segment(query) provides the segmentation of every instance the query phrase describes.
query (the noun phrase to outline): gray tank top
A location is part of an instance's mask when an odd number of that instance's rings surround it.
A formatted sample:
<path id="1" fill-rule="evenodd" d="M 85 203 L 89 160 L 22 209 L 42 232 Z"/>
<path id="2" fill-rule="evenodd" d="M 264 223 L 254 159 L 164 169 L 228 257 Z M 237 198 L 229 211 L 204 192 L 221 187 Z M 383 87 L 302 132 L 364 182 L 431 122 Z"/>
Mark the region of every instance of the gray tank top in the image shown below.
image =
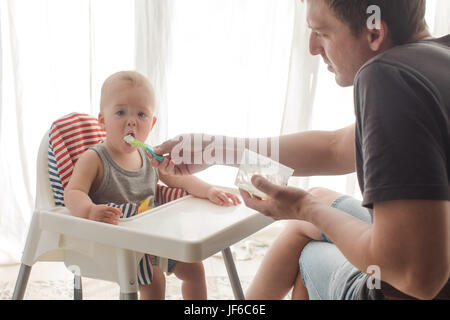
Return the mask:
<path id="1" fill-rule="evenodd" d="M 132 203 L 139 205 L 140 201 L 144 200 L 149 197 L 155 197 L 156 187 L 159 177 L 158 170 L 152 167 L 149 158 L 143 150 L 138 149 L 142 159 L 143 166 L 137 171 L 130 171 L 126 170 L 117 164 L 111 157 L 107 151 L 103 143 L 101 143 L 89 149 L 96 151 L 102 162 L 104 170 L 104 177 L 98 189 L 93 193 L 88 193 L 94 204 L 104 204 L 113 203 L 117 204 Z"/>

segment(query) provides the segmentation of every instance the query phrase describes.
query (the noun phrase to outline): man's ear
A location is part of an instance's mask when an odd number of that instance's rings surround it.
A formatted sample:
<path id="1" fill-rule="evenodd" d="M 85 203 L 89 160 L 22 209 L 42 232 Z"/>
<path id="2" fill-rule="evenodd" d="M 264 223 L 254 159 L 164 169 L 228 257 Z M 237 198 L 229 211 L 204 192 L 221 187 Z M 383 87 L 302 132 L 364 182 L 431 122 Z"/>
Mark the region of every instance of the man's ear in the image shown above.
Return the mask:
<path id="1" fill-rule="evenodd" d="M 155 125 L 157 120 L 157 117 L 153 117 L 153 119 L 151 128 L 152 130 Z"/>
<path id="2" fill-rule="evenodd" d="M 368 29 L 367 38 L 369 46 L 372 51 L 377 52 L 384 48 L 389 40 L 388 37 L 388 27 L 386 23 L 387 22 L 381 21 L 378 28 L 370 29 Z"/>
<path id="3" fill-rule="evenodd" d="M 104 131 L 105 129 L 105 123 L 103 114 L 100 112 L 98 116 L 98 121 L 100 126 Z"/>

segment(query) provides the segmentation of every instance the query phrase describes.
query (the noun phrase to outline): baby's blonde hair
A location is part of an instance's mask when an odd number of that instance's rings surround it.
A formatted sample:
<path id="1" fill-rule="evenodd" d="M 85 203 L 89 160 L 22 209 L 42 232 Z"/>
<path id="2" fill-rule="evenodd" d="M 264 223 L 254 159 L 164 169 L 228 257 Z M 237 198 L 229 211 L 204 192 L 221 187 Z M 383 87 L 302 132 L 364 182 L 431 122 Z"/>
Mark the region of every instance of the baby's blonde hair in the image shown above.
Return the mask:
<path id="1" fill-rule="evenodd" d="M 149 80 L 145 76 L 140 73 L 136 71 L 120 71 L 108 77 L 103 84 L 101 91 L 100 106 L 100 111 L 104 110 L 106 98 L 113 83 L 117 81 L 124 81 L 129 82 L 130 86 L 145 86 L 154 96 L 154 90 L 152 85 Z"/>

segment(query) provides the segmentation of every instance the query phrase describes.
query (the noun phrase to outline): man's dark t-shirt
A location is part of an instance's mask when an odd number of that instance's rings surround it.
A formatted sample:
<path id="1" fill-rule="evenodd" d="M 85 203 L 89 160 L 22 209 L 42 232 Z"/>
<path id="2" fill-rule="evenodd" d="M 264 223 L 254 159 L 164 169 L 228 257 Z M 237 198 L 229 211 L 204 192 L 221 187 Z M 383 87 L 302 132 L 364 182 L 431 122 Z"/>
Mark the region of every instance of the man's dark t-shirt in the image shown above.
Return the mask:
<path id="1" fill-rule="evenodd" d="M 450 35 L 437 39 L 420 41 L 395 47 L 367 62 L 359 71 L 355 80 L 356 146 L 356 162 L 358 179 L 363 196 L 363 206 L 372 209 L 375 203 L 393 200 L 410 199 L 437 200 L 450 200 L 450 125 L 449 121 L 450 111 Z"/>

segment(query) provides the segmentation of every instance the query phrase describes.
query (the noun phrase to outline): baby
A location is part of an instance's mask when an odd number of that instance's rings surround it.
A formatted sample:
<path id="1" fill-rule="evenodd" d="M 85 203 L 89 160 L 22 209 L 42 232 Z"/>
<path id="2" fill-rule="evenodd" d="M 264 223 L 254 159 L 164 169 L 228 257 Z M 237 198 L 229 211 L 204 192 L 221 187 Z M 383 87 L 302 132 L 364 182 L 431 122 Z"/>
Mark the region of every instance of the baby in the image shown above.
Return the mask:
<path id="1" fill-rule="evenodd" d="M 195 197 L 208 199 L 215 204 L 223 206 L 237 205 L 241 203 L 238 197 L 231 193 L 222 191 L 193 176 L 172 176 L 168 174 L 175 164 L 167 158 L 156 169 L 151 166 L 152 157 L 144 151 L 125 142 L 123 137 L 130 135 L 141 141 L 145 141 L 156 122 L 155 111 L 156 106 L 153 87 L 147 79 L 138 72 L 128 71 L 114 74 L 107 79 L 102 87 L 100 109 L 98 119 L 101 126 L 106 132 L 106 138 L 104 142 L 89 149 L 80 157 L 75 166 L 72 176 L 64 194 L 65 204 L 73 215 L 93 220 L 117 225 L 122 214 L 120 209 L 105 205 L 109 203 L 123 204 L 128 203 L 138 203 L 155 194 L 157 182 L 160 180 L 168 186 L 182 188 Z M 169 260 L 169 271 L 173 272 L 182 282 L 182 294 L 184 299 L 207 299 L 206 279 L 202 263 L 186 263 Z M 165 279 L 163 271 L 155 265 L 153 269 L 151 283 L 140 284 L 140 299 L 165 299 Z M 152 263 L 156 263 L 153 256 Z"/>

